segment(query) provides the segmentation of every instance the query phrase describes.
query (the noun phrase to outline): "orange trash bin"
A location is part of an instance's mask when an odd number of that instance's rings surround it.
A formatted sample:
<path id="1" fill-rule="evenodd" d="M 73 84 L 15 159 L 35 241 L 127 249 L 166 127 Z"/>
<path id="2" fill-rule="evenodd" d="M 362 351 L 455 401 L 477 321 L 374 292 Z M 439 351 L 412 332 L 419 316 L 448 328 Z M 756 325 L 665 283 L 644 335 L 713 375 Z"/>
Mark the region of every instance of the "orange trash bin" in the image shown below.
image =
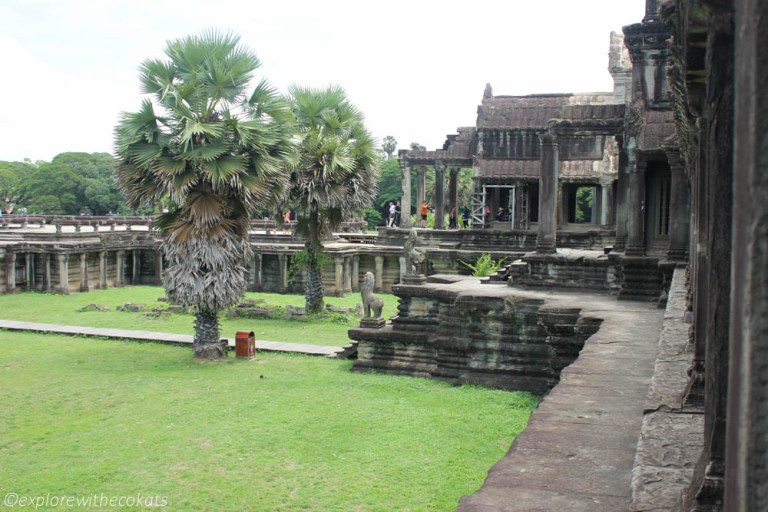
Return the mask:
<path id="1" fill-rule="evenodd" d="M 236 357 L 241 358 L 251 358 L 255 356 L 255 333 L 252 331 L 239 331 L 236 333 L 235 344 L 235 349 Z"/>

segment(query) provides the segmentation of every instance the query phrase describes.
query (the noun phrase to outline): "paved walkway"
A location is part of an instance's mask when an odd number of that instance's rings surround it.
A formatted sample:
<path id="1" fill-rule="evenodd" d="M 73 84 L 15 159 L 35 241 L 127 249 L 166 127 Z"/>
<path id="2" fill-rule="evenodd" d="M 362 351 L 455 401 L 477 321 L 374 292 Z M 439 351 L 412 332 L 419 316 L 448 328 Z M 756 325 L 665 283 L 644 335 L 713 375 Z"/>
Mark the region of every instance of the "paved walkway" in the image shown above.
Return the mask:
<path id="1" fill-rule="evenodd" d="M 653 305 L 638 302 L 616 301 L 611 309 L 597 310 L 601 305 L 584 301 L 582 314 L 604 319 L 600 330 L 588 340 L 578 359 L 563 371 L 560 382 L 542 401 L 530 418 L 528 426 L 517 438 L 508 452 L 489 472 L 481 490 L 460 500 L 459 512 L 556 512 L 617 512 L 630 510 L 633 463 L 643 420 L 644 405 L 657 353 L 664 312 Z"/>
<path id="2" fill-rule="evenodd" d="M 193 335 L 175 334 L 136 330 L 75 326 L 6 320 L 0 320 L 0 329 L 51 333 L 103 337 L 108 338 L 167 343 L 185 345 L 191 345 L 193 341 Z M 314 355 L 334 356 L 338 352 L 342 351 L 342 347 L 270 341 L 256 340 L 256 346 L 257 350 L 280 352 L 300 353 Z M 229 347 L 235 346 L 234 339 L 227 338 Z"/>

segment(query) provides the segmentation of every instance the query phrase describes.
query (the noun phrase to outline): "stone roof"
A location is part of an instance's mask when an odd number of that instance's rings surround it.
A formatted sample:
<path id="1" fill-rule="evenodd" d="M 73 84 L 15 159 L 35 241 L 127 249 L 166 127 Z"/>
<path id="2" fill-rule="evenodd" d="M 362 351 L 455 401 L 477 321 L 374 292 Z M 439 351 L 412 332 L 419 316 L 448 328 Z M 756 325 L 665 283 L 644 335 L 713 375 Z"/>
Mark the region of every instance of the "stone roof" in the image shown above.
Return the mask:
<path id="1" fill-rule="evenodd" d="M 610 120 L 624 120 L 624 103 L 616 103 L 612 93 L 595 93 L 593 94 L 565 94 L 514 96 L 496 96 L 485 99 L 478 109 L 478 129 L 546 129 L 548 121 L 555 119 L 582 121 L 594 120 L 601 123 Z"/>

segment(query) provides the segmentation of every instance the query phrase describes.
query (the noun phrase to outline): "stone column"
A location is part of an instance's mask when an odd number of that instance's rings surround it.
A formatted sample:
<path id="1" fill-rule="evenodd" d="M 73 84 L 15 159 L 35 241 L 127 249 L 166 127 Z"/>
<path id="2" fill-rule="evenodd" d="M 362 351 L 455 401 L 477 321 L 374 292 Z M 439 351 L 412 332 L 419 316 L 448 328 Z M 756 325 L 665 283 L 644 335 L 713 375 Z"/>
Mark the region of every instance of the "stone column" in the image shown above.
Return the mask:
<path id="1" fill-rule="evenodd" d="M 105 251 L 100 251 L 99 256 L 99 289 L 107 289 L 107 278 L 108 262 L 107 264 L 108 253 Z"/>
<path id="2" fill-rule="evenodd" d="M 620 142 L 619 159 L 619 168 L 616 195 L 615 216 L 616 238 L 614 242 L 614 251 L 623 252 L 625 249 L 627 241 L 628 205 L 628 189 L 629 185 L 628 176 L 628 157 L 626 149 L 623 148 L 623 143 Z"/>
<path id="3" fill-rule="evenodd" d="M 286 293 L 288 286 L 288 269 L 287 265 L 288 259 L 287 254 L 278 254 L 279 272 L 279 276 L 280 282 L 278 291 L 281 293 Z"/>
<path id="4" fill-rule="evenodd" d="M 420 166 L 417 170 L 417 199 L 416 203 L 417 215 L 420 220 L 420 214 L 421 205 L 426 201 L 425 190 L 425 170 L 424 166 Z"/>
<path id="5" fill-rule="evenodd" d="M 163 261 L 163 254 L 162 250 L 157 250 L 155 253 L 155 268 L 154 283 L 157 285 L 162 285 Z"/>
<path id="6" fill-rule="evenodd" d="M 453 165 L 450 169 L 449 181 L 448 206 L 449 213 L 453 208 L 457 208 L 457 225 L 458 223 L 458 218 L 462 215 L 458 211 L 458 176 L 459 168 Z"/>
<path id="7" fill-rule="evenodd" d="M 263 258 L 261 254 L 255 252 L 253 262 L 253 291 L 260 291 L 262 288 L 262 272 Z"/>
<path id="8" fill-rule="evenodd" d="M 58 254 L 57 256 L 59 272 L 59 283 L 58 292 L 64 294 L 69 294 L 69 270 L 68 266 L 69 256 L 68 254 Z"/>
<path id="9" fill-rule="evenodd" d="M 334 280 L 335 296 L 343 296 L 343 271 L 344 257 L 335 257 L 334 260 L 335 267 L 334 268 Z"/>
<path id="10" fill-rule="evenodd" d="M 629 173 L 628 230 L 627 244 L 625 254 L 631 256 L 645 256 L 644 224 L 645 212 L 645 174 L 647 162 L 643 159 L 638 161 L 635 168 Z"/>
<path id="11" fill-rule="evenodd" d="M 556 231 L 558 184 L 558 163 L 559 143 L 555 134 L 548 132 L 540 135 L 541 155 L 540 164 L 541 162 L 539 197 L 539 211 L 538 232 L 536 250 L 540 253 L 556 253 Z"/>
<path id="12" fill-rule="evenodd" d="M 435 162 L 435 195 L 434 214 L 435 218 L 434 225 L 434 229 L 444 229 L 445 206 L 444 189 L 444 176 L 445 166 L 443 162 L 439 160 Z"/>
<path id="13" fill-rule="evenodd" d="M 375 256 L 375 270 L 374 274 L 375 278 L 375 291 L 381 291 L 383 288 L 383 282 L 384 260 L 384 256 Z"/>
<path id="14" fill-rule="evenodd" d="M 80 286 L 79 288 L 81 292 L 89 291 L 88 276 L 87 253 L 80 253 Z"/>
<path id="15" fill-rule="evenodd" d="M 400 256 L 399 259 L 399 275 L 401 284 L 403 282 L 403 278 L 407 273 L 407 262 L 405 256 Z"/>
<path id="16" fill-rule="evenodd" d="M 670 192 L 669 231 L 670 242 L 667 257 L 670 260 L 684 261 L 688 259 L 688 249 L 690 218 L 689 207 L 689 198 L 690 194 L 688 178 L 678 148 L 668 148 L 666 152 L 671 174 Z"/>
<path id="17" fill-rule="evenodd" d="M 411 202 L 411 171 L 404 158 L 399 159 L 401 170 L 402 195 L 400 200 L 401 214 L 399 227 L 408 227 L 410 224 Z"/>
<path id="18" fill-rule="evenodd" d="M 360 256 L 355 254 L 352 258 L 352 266 L 351 281 L 351 285 L 352 291 L 359 291 L 359 264 Z"/>
<path id="19" fill-rule="evenodd" d="M 35 289 L 35 279 L 34 258 L 34 254 L 29 252 L 25 254 L 25 274 L 26 290 L 29 291 Z M 25 223 L 28 219 L 25 217 Z"/>
<path id="20" fill-rule="evenodd" d="M 344 256 L 344 265 L 343 272 L 344 280 L 343 289 L 344 293 L 351 293 L 352 291 L 351 263 L 352 256 Z"/>
<path id="21" fill-rule="evenodd" d="M 14 292 L 16 290 L 15 267 L 16 257 L 16 253 L 10 250 L 6 252 L 6 284 L 8 293 Z"/>
<path id="22" fill-rule="evenodd" d="M 615 222 L 615 211 L 614 200 L 613 181 L 601 183 L 601 211 L 600 224 L 607 227 L 613 226 Z"/>
<path id="23" fill-rule="evenodd" d="M 136 285 L 140 284 L 141 260 L 141 250 L 132 250 L 132 275 L 131 284 Z"/>
<path id="24" fill-rule="evenodd" d="M 45 268 L 44 269 L 45 291 L 49 293 L 53 291 L 51 280 L 51 256 L 49 252 L 44 255 L 44 264 Z"/>
<path id="25" fill-rule="evenodd" d="M 123 285 L 124 274 L 125 260 L 125 250 L 117 250 L 116 253 L 116 276 L 114 286 L 117 287 L 122 287 Z"/>

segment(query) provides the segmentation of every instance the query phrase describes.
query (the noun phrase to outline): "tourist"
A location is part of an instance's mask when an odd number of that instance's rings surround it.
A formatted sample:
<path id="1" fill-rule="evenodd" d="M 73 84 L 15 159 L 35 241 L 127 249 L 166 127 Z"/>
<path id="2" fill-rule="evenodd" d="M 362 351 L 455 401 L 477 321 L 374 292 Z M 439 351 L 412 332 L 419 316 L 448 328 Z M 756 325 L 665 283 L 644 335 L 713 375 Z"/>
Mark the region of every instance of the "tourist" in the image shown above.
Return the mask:
<path id="1" fill-rule="evenodd" d="M 396 201 L 395 208 L 395 216 L 394 225 L 395 227 L 400 226 L 401 222 L 401 212 L 402 212 L 401 208 L 400 201 Z"/>
<path id="2" fill-rule="evenodd" d="M 470 217 L 470 211 L 469 209 L 466 205 L 463 210 L 462 217 L 463 225 L 464 229 L 469 227 Z"/>
<path id="3" fill-rule="evenodd" d="M 391 203 L 390 201 L 389 212 L 389 218 L 388 222 L 387 227 L 393 227 L 395 222 L 396 206 L 394 201 L 392 201 Z"/>
<path id="4" fill-rule="evenodd" d="M 428 207 L 426 203 L 427 202 L 423 202 L 422 201 L 420 214 L 421 214 L 420 226 L 424 228 L 426 227 L 426 223 L 428 211 Z"/>
<path id="5" fill-rule="evenodd" d="M 455 206 L 450 210 L 449 215 L 449 229 L 454 229 L 458 228 L 457 219 L 457 210 Z"/>

